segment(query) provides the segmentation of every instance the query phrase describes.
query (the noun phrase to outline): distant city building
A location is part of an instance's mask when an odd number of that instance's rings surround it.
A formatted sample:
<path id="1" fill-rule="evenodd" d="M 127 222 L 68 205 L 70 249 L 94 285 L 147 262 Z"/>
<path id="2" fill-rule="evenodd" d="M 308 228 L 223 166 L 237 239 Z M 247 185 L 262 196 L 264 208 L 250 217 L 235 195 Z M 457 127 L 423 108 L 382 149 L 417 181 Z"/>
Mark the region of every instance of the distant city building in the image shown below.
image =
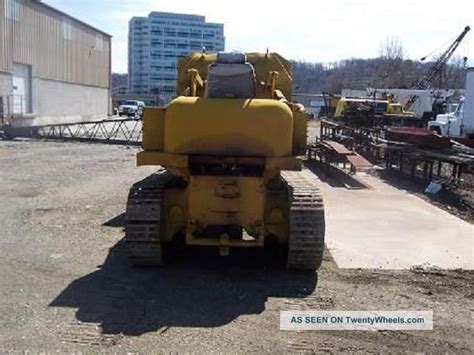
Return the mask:
<path id="1" fill-rule="evenodd" d="M 225 50 L 224 24 L 207 23 L 204 16 L 157 12 L 151 12 L 148 17 L 135 17 L 130 20 L 129 25 L 128 80 L 129 92 L 136 94 L 158 94 L 166 99 L 175 95 L 176 91 L 177 69 L 177 62 L 190 53 L 202 51 L 204 47 L 207 52 L 216 52 Z"/>
<path id="2" fill-rule="evenodd" d="M 111 36 L 40 1 L 26 0 L 0 0 L 0 117 L 14 125 L 35 125 L 47 123 L 61 123 L 106 117 L 111 111 L 110 75 L 111 51 Z"/>

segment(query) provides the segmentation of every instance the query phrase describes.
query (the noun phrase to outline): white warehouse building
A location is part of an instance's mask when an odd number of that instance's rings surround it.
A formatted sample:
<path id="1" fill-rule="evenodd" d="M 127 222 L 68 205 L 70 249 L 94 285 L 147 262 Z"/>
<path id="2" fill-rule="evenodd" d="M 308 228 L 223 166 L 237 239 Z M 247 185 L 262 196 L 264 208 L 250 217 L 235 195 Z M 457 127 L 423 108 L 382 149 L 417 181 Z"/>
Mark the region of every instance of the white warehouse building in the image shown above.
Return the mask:
<path id="1" fill-rule="evenodd" d="M 35 125 L 91 120 L 107 117 L 111 109 L 111 36 L 40 1 L 32 0 L 0 0 L 0 118 L 14 126 Z"/>

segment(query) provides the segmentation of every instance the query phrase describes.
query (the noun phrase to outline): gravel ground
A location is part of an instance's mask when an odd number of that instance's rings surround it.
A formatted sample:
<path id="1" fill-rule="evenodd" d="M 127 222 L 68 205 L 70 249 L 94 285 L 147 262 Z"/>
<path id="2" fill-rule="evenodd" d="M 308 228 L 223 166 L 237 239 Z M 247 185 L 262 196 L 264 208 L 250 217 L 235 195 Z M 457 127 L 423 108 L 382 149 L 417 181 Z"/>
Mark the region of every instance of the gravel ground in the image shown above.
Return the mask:
<path id="1" fill-rule="evenodd" d="M 112 146 L 28 141 L 10 142 L 0 141 L 0 197 L 0 348 L 0 352 L 84 352 L 119 353 L 140 351 L 144 353 L 171 352 L 229 353 L 248 352 L 282 353 L 302 351 L 311 352 L 449 352 L 472 353 L 473 273 L 464 271 L 413 270 L 409 271 L 351 270 L 338 269 L 328 253 L 319 274 L 289 273 L 280 267 L 280 260 L 269 261 L 268 255 L 252 250 L 233 252 L 229 258 L 219 258 L 214 250 L 192 249 L 175 256 L 174 262 L 165 268 L 153 269 L 132 268 L 125 259 L 123 247 L 123 214 L 127 192 L 132 183 L 149 175 L 154 169 L 133 167 L 136 149 Z M 293 309 L 356 310 L 434 310 L 434 331 L 322 331 L 288 332 L 279 330 L 279 311 Z"/>

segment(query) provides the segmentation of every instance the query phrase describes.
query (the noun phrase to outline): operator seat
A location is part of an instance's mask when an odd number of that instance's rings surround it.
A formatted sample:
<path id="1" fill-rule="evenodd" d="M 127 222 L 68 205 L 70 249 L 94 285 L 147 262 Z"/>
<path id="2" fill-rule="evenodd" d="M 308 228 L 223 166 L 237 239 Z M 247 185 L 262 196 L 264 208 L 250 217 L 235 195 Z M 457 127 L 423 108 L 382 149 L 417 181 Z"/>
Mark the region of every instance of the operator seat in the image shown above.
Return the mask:
<path id="1" fill-rule="evenodd" d="M 237 52 L 228 53 L 224 52 L 219 52 L 215 62 L 209 65 L 206 92 L 206 97 L 211 98 L 254 98 L 256 95 L 255 72 L 254 67 L 248 62 L 245 54 Z"/>

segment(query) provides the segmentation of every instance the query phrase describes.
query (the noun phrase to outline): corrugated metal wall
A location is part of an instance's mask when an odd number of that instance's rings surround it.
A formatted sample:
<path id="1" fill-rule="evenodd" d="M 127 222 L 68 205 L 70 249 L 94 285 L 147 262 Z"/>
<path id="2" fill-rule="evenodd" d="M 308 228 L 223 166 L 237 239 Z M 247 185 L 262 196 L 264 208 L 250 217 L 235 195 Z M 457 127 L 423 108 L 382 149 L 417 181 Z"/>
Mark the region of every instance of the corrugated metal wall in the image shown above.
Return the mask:
<path id="1" fill-rule="evenodd" d="M 11 39 L 10 26 L 7 26 L 6 13 L 5 15 L 6 0 L 0 0 L 0 71 L 11 72 L 12 70 L 12 43 Z"/>
<path id="2" fill-rule="evenodd" d="M 12 62 L 32 65 L 32 76 L 47 79 L 108 88 L 110 76 L 110 37 L 89 27 L 46 6 L 31 0 L 0 0 L 0 71 L 12 72 Z"/>

